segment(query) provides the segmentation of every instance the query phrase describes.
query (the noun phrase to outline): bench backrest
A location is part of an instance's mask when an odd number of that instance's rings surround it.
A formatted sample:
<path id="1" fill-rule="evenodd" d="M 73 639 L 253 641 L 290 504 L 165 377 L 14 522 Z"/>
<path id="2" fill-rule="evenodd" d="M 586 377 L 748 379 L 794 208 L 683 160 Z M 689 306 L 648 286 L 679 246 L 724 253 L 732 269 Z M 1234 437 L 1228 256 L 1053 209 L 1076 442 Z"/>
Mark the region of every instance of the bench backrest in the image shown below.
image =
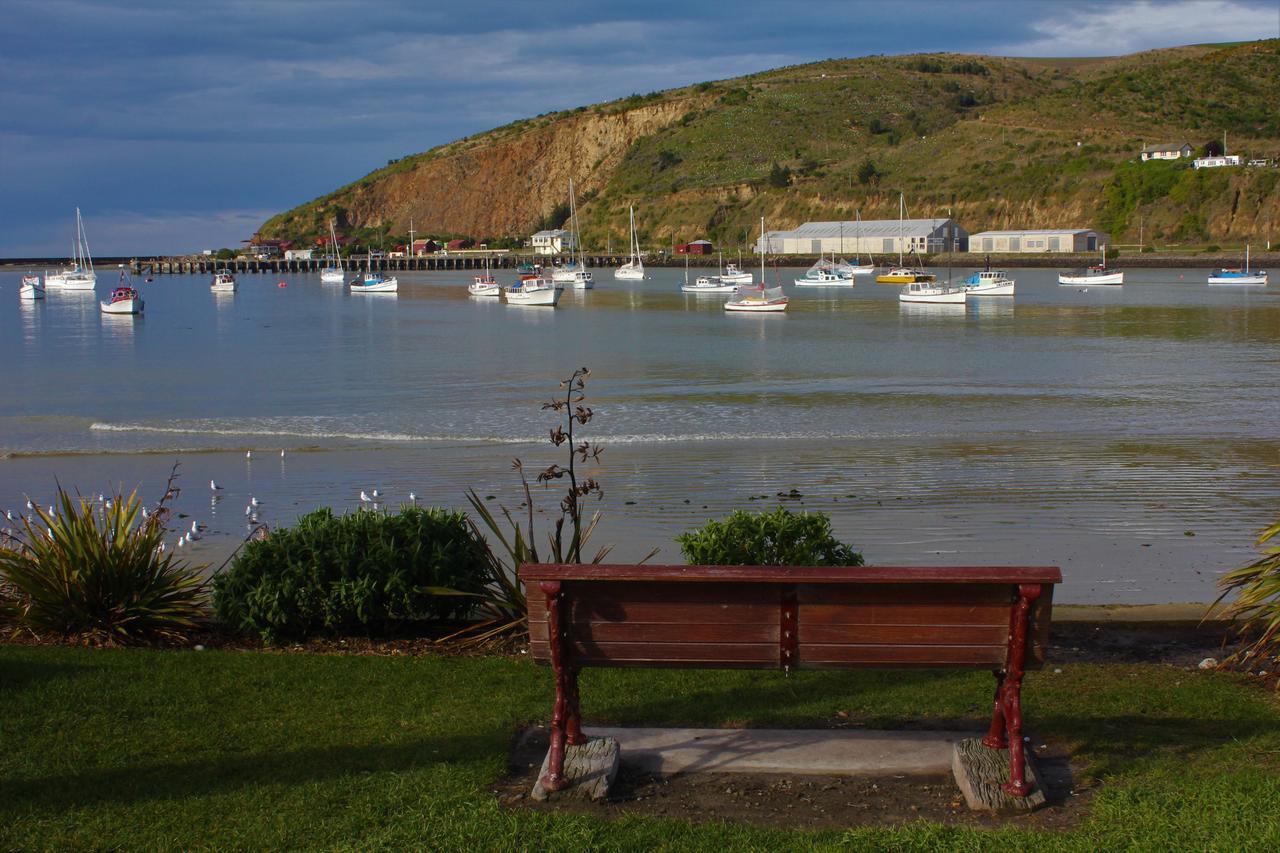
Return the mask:
<path id="1" fill-rule="evenodd" d="M 900 667 L 1001 669 L 1008 662 L 1020 607 L 1028 611 L 1025 669 L 1042 665 L 1051 617 L 1053 585 L 1062 581 L 1056 567 L 887 567 L 667 566 L 527 564 L 519 572 L 526 585 L 532 657 L 543 664 L 551 659 L 547 611 L 548 593 L 557 596 L 565 655 L 572 666 L 610 666 L 752 668 L 829 668 Z"/>

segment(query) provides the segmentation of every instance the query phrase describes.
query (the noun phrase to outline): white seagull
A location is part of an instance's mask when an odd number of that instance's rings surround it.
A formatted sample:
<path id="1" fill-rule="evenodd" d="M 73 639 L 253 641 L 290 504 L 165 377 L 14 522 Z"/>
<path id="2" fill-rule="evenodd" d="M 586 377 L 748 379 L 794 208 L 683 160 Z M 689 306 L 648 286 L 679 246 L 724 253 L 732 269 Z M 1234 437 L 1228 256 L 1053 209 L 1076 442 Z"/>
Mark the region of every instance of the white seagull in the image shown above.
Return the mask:
<path id="1" fill-rule="evenodd" d="M 176 548 L 180 548 L 183 547 L 185 541 L 183 537 L 180 536 L 177 541 Z"/>
<path id="2" fill-rule="evenodd" d="M 409 494 L 409 499 L 411 503 L 416 503 L 417 497 L 415 493 L 411 491 Z"/>
<path id="3" fill-rule="evenodd" d="M 280 456 L 283 460 L 285 458 L 286 454 L 286 453 L 285 449 L 281 449 Z"/>
<path id="4" fill-rule="evenodd" d="M 29 499 L 27 499 L 26 504 L 26 509 L 30 511 L 34 510 L 33 502 Z"/>
<path id="5" fill-rule="evenodd" d="M 259 500 L 255 497 L 251 496 L 250 501 L 250 505 L 255 508 L 259 507 L 261 505 Z"/>
<path id="6" fill-rule="evenodd" d="M 361 502 L 368 503 L 371 499 L 364 490 L 361 490 L 359 497 Z M 27 505 L 30 506 L 30 504 Z"/>
<path id="7" fill-rule="evenodd" d="M 374 488 L 372 491 L 372 498 L 376 501 L 380 496 L 378 489 Z"/>
<path id="8" fill-rule="evenodd" d="M 246 459 L 249 460 L 252 458 L 252 451 L 247 449 L 246 454 Z"/>
<path id="9" fill-rule="evenodd" d="M 213 480 L 211 479 L 209 483 L 210 489 L 214 491 L 218 491 L 223 489 L 223 487 L 219 485 Z"/>

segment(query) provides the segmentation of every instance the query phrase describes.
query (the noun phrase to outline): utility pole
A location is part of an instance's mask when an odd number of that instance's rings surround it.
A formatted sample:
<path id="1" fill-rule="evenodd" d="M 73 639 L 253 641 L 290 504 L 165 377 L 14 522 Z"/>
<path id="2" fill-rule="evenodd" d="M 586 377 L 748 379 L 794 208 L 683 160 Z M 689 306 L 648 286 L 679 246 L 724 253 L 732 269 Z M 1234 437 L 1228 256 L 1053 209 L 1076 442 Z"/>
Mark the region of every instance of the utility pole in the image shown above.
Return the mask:
<path id="1" fill-rule="evenodd" d="M 407 246 L 406 257 L 413 257 L 414 253 L 413 246 L 414 242 L 413 237 L 415 232 L 414 230 L 412 217 L 411 216 L 409 231 L 409 245 Z"/>

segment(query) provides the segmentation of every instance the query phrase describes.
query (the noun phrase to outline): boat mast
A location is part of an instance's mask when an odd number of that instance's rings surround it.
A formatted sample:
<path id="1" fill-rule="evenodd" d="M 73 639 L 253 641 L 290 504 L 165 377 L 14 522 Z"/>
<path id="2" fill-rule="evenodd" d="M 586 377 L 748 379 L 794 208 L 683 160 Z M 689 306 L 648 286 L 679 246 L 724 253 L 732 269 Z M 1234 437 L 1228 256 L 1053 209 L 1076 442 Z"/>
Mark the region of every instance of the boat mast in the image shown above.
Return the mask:
<path id="1" fill-rule="evenodd" d="M 903 226 L 904 204 L 904 197 L 902 192 L 900 192 L 900 206 L 899 229 L 899 267 L 903 267 Z"/>
<path id="2" fill-rule="evenodd" d="M 765 220 L 763 216 L 761 218 L 761 282 L 760 287 L 763 292 L 765 289 L 766 284 L 765 269 L 765 257 L 767 250 L 767 244 L 765 228 Z"/>

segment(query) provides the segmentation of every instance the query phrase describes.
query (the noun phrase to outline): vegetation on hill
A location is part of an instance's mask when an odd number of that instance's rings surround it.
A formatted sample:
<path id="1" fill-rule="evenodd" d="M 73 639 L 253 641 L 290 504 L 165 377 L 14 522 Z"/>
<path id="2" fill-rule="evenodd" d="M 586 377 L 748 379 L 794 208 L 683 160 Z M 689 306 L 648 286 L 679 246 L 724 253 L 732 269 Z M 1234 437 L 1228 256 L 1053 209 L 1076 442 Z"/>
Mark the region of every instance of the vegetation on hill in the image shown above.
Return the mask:
<path id="1" fill-rule="evenodd" d="M 1271 238 L 1280 216 L 1277 168 L 1190 172 L 1188 163 L 1139 163 L 1136 157 L 1142 143 L 1188 141 L 1198 149 L 1226 138 L 1231 153 L 1280 158 L 1280 39 L 1225 46 L 1192 46 L 1118 57 L 1090 59 L 1019 59 L 941 54 L 830 60 L 538 116 L 397 160 L 357 181 L 266 222 L 262 236 L 308 238 L 321 234 L 329 217 L 342 229 L 370 240 L 403 241 L 410 217 L 433 236 L 468 235 L 479 239 L 526 235 L 561 218 L 569 177 L 576 181 L 586 246 L 626 246 L 627 207 L 635 205 L 642 244 L 654 249 L 703 236 L 725 246 L 749 245 L 761 215 L 779 229 L 811 219 L 896 217 L 897 192 L 904 191 L 913 216 L 956 216 L 970 231 L 1004 227 L 1099 227 L 1113 233 L 1113 242 L 1188 242 Z"/>

